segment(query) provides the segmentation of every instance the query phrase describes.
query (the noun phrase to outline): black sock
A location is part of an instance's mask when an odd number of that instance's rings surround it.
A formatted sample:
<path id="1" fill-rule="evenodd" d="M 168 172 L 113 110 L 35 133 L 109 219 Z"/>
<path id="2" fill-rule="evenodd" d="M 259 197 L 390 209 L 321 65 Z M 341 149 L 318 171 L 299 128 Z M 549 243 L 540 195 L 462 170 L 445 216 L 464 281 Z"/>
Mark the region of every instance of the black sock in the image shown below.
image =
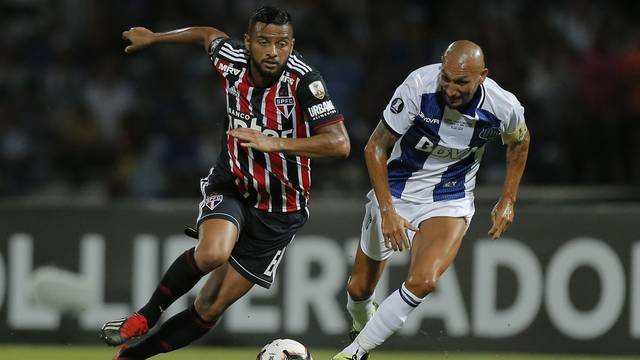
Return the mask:
<path id="1" fill-rule="evenodd" d="M 193 304 L 191 307 L 175 315 L 169 319 L 162 325 L 158 331 L 139 343 L 125 350 L 121 354 L 122 357 L 147 358 L 157 354 L 169 352 L 185 346 L 191 343 L 207 333 L 215 324 L 215 322 L 208 322 L 202 319 L 198 314 Z"/>
<path id="2" fill-rule="evenodd" d="M 150 299 L 138 312 L 145 317 L 149 328 L 153 327 L 157 322 L 160 317 L 162 312 L 177 299 L 191 289 L 205 274 L 199 270 L 196 264 L 194 256 L 195 248 L 191 248 L 178 257 L 167 270 Z"/>

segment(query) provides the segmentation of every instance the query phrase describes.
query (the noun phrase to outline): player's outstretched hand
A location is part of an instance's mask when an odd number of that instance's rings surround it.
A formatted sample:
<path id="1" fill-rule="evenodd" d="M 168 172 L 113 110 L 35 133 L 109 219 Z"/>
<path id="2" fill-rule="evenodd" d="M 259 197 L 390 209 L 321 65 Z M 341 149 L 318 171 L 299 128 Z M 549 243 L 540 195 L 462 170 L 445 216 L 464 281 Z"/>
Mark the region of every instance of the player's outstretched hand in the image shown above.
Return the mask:
<path id="1" fill-rule="evenodd" d="M 492 226 L 488 233 L 489 236 L 494 240 L 498 239 L 506 230 L 512 223 L 514 218 L 514 201 L 510 198 L 500 198 L 492 210 L 491 215 L 492 222 Z"/>
<path id="2" fill-rule="evenodd" d="M 278 137 L 268 136 L 257 130 L 248 128 L 234 128 L 226 133 L 236 138 L 240 141 L 240 146 L 247 148 L 251 148 L 263 152 L 274 152 L 281 151 Z"/>
<path id="3" fill-rule="evenodd" d="M 154 34 L 153 32 L 143 27 L 133 27 L 128 30 L 123 32 L 122 36 L 124 40 L 128 40 L 131 44 L 125 47 L 125 53 L 131 53 L 142 49 L 152 44 L 153 40 Z"/>
<path id="4" fill-rule="evenodd" d="M 419 230 L 405 219 L 398 214 L 395 210 L 391 210 L 382 214 L 382 229 L 385 245 L 387 248 L 391 248 L 395 251 L 401 251 L 404 249 L 409 249 L 410 245 L 406 230 L 407 229 L 417 232 Z"/>

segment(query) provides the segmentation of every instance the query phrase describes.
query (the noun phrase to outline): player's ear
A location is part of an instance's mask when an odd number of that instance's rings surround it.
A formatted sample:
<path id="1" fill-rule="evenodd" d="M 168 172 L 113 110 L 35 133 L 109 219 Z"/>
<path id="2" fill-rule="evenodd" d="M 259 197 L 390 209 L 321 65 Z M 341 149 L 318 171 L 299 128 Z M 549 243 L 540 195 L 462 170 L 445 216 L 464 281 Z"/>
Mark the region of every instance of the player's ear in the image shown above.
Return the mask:
<path id="1" fill-rule="evenodd" d="M 488 75 L 489 71 L 487 68 L 484 68 L 481 73 L 480 75 L 481 77 L 480 84 L 482 84 Z"/>
<path id="2" fill-rule="evenodd" d="M 245 33 L 243 37 L 243 41 L 245 49 L 248 51 L 250 50 L 250 41 L 251 39 L 249 34 Z"/>
<path id="3" fill-rule="evenodd" d="M 295 44 L 295 38 L 292 38 L 291 41 L 291 47 L 289 55 L 293 52 Z"/>

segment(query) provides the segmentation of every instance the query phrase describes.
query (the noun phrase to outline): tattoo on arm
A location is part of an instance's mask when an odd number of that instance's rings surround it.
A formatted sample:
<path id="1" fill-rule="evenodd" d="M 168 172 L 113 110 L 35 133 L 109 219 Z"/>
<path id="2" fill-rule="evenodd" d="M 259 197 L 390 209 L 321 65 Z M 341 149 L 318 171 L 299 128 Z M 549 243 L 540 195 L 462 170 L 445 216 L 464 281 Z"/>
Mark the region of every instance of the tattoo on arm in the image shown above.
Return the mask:
<path id="1" fill-rule="evenodd" d="M 371 136 L 370 141 L 378 145 L 377 147 L 386 151 L 392 147 L 398 139 L 395 134 L 388 130 L 382 121 L 380 121 Z"/>

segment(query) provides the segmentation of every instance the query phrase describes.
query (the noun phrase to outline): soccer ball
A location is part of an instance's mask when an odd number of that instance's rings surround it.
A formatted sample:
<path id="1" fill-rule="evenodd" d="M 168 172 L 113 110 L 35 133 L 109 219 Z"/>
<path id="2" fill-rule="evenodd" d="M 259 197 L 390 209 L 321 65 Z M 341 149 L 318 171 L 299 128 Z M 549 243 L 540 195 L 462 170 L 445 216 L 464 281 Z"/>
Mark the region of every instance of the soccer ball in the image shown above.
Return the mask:
<path id="1" fill-rule="evenodd" d="M 263 347 L 257 356 L 255 360 L 312 360 L 312 356 L 304 345 L 294 340 L 288 339 L 276 339 Z"/>

